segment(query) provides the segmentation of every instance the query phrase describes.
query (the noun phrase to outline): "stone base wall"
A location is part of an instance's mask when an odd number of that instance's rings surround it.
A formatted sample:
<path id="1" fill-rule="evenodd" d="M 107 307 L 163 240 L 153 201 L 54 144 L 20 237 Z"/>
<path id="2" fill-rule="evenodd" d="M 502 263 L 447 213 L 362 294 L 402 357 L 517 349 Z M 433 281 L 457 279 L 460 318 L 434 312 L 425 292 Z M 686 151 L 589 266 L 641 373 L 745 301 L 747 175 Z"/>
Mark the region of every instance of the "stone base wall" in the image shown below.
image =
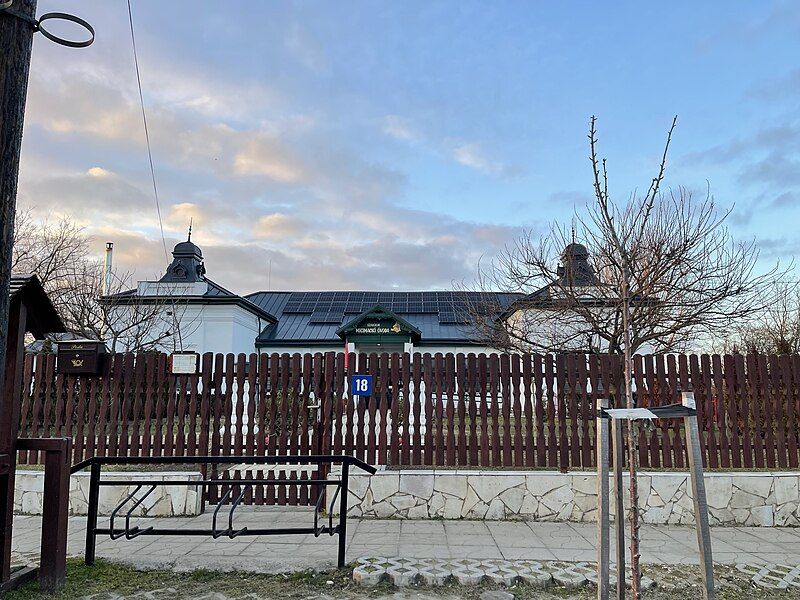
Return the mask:
<path id="1" fill-rule="evenodd" d="M 202 480 L 200 472 L 105 472 L 101 475 L 103 480 L 123 479 L 128 480 L 163 480 L 165 485 L 157 487 L 132 514 L 139 516 L 151 516 L 160 517 L 197 515 L 201 513 L 202 494 L 200 489 L 183 485 L 169 485 L 169 480 Z M 16 470 L 14 511 L 18 514 L 41 515 L 42 511 L 44 472 L 31 470 Z M 87 515 L 90 477 L 89 472 L 81 472 L 72 475 L 70 479 L 70 515 Z M 102 516 L 108 516 L 124 498 L 134 490 L 136 485 L 131 486 L 100 486 L 98 513 Z M 146 492 L 149 487 L 143 487 L 137 498 Z M 121 512 L 123 518 L 126 510 Z"/>
<path id="2" fill-rule="evenodd" d="M 464 471 L 441 471 L 383 470 L 372 476 L 353 474 L 350 479 L 349 515 L 378 518 L 423 519 L 427 518 L 504 520 L 515 519 L 586 522 L 596 520 L 596 474 L 592 472 L 576 472 L 565 474 L 554 472 Z M 715 472 L 704 475 L 711 523 L 717 525 L 778 526 L 800 526 L 799 473 L 783 472 L 759 473 Z M 639 504 L 643 522 L 653 524 L 694 524 L 694 508 L 688 472 L 642 472 L 639 476 L 640 499 Z M 627 480 L 625 504 L 629 504 Z"/>

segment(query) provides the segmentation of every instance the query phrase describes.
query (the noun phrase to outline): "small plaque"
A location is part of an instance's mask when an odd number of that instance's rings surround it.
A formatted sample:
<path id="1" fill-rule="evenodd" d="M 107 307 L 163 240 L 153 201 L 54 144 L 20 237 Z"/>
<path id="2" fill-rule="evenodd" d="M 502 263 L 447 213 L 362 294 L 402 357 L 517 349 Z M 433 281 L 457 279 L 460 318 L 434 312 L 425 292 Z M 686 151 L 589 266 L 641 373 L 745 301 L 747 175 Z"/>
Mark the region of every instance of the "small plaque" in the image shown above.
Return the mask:
<path id="1" fill-rule="evenodd" d="M 171 356 L 171 373 L 174 375 L 193 375 L 198 373 L 199 369 L 199 354 L 195 352 L 186 352 L 182 353 L 173 353 Z"/>
<path id="2" fill-rule="evenodd" d="M 617 409 L 609 409 L 605 411 L 613 418 L 618 419 L 657 419 L 658 416 L 646 408 L 621 408 Z"/>
<path id="3" fill-rule="evenodd" d="M 355 374 L 351 376 L 351 394 L 359 396 L 371 396 L 372 394 L 373 383 L 371 375 L 365 375 Z"/>

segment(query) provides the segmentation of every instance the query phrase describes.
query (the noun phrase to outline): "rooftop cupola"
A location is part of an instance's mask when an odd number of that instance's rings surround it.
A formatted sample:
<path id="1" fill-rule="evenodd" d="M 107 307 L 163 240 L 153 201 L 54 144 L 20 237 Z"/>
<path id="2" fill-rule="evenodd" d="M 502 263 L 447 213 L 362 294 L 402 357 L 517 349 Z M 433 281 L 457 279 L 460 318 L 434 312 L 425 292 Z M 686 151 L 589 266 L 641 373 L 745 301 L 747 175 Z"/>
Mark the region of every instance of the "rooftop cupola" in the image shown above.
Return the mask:
<path id="1" fill-rule="evenodd" d="M 166 283 L 174 282 L 187 283 L 200 282 L 205 280 L 205 275 L 206 271 L 204 266 L 202 252 L 200 248 L 191 241 L 191 225 L 187 240 L 176 245 L 173 250 L 173 260 L 167 269 L 166 274 L 158 281 Z"/>
<path id="2" fill-rule="evenodd" d="M 589 261 L 589 254 L 588 250 L 583 244 L 573 243 L 567 245 L 561 255 L 561 264 L 558 268 L 559 284 L 566 287 L 577 286 L 589 286 L 598 285 L 599 281 L 593 268 Z"/>

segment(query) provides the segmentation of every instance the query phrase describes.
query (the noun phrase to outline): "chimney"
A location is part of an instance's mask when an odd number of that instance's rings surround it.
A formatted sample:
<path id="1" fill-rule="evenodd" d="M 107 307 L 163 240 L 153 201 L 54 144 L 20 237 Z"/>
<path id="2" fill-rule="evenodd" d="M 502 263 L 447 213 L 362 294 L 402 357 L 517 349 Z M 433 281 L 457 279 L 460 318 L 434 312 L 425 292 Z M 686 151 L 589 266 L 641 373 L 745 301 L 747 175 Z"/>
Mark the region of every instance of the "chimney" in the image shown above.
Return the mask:
<path id="1" fill-rule="evenodd" d="M 103 294 L 104 296 L 109 294 L 111 289 L 112 279 L 113 242 L 106 242 L 106 248 L 104 266 Z"/>

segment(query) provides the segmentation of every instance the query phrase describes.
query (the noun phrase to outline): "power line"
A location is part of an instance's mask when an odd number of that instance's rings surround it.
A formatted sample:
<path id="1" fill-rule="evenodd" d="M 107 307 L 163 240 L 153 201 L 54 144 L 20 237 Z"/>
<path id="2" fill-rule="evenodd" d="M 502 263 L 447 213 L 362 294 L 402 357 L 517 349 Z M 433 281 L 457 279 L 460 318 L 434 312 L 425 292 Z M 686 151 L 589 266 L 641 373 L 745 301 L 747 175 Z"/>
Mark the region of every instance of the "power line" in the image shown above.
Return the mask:
<path id="1" fill-rule="evenodd" d="M 132 15 L 131 2 L 127 0 L 127 6 L 134 60 L 138 91 L 145 136 L 153 189 L 158 219 L 160 231 L 165 258 L 169 259 L 165 238 L 159 198 L 153 160 L 147 120 L 142 88 L 135 35 Z"/>
<path id="2" fill-rule="evenodd" d="M 169 256 L 165 238 L 156 178 L 155 173 L 145 106 L 141 81 L 134 27 L 132 14 L 131 1 L 127 0 L 127 5 L 131 37 L 138 92 L 145 136 L 153 190 L 161 238 L 165 258 L 169 263 Z M 175 336 L 177 336 L 178 346 L 183 351 L 182 337 L 180 328 L 178 322 L 176 306 L 174 298 L 171 299 L 172 308 L 173 336 L 173 350 Z"/>

